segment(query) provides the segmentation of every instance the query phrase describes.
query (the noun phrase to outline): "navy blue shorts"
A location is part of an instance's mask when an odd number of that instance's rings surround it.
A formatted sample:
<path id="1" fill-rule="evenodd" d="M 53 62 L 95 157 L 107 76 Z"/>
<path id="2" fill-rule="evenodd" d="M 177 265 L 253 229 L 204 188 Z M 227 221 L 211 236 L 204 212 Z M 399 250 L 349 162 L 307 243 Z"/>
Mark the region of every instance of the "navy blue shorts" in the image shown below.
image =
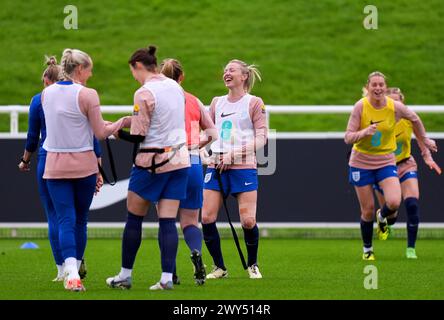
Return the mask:
<path id="1" fill-rule="evenodd" d="M 370 170 L 366 169 L 362 169 L 353 167 L 349 167 L 349 181 L 352 185 L 360 187 L 362 186 L 378 184 L 381 181 L 389 177 L 398 177 L 397 172 L 397 167 L 393 165 L 389 165 L 378 169 L 374 169 Z"/>
<path id="2" fill-rule="evenodd" d="M 413 178 L 417 179 L 418 177 L 417 171 L 408 171 L 401 177 L 400 178 L 400 184 L 408 179 Z M 373 186 L 374 190 L 375 190 L 383 194 L 383 190 L 380 188 L 379 184 L 374 184 Z"/>
<path id="3" fill-rule="evenodd" d="M 231 194 L 235 195 L 239 193 L 253 191 L 258 189 L 257 169 L 231 169 L 222 172 L 222 183 L 224 190 L 225 195 Z M 219 185 L 218 181 L 216 177 L 216 170 L 213 168 L 208 168 L 204 180 L 205 184 L 204 187 L 206 189 L 220 191 Z"/>
<path id="4" fill-rule="evenodd" d="M 188 172 L 188 179 L 186 191 L 186 198 L 180 201 L 179 208 L 188 209 L 198 209 L 202 208 L 203 200 L 203 169 L 199 155 L 191 155 L 190 158 L 191 166 Z"/>
<path id="5" fill-rule="evenodd" d="M 137 194 L 144 199 L 153 202 L 157 202 L 162 199 L 167 199 L 180 200 L 185 199 L 189 168 L 185 168 L 168 172 L 154 174 L 145 169 L 138 168 L 133 166 L 130 177 L 128 190 L 129 190 Z"/>

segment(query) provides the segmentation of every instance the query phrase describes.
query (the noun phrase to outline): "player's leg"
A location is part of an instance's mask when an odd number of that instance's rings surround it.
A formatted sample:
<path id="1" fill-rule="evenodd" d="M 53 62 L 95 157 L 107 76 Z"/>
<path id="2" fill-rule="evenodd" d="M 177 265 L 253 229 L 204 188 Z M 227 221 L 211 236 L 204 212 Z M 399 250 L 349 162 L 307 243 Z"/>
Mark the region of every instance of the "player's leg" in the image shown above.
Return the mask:
<path id="1" fill-rule="evenodd" d="M 261 274 L 258 267 L 257 261 L 259 238 L 259 230 L 256 221 L 257 194 L 256 190 L 251 191 L 239 193 L 237 197 L 239 206 L 240 219 L 244 234 L 244 238 L 247 250 L 248 258 L 247 262 L 249 275 L 251 279 L 258 279 L 263 278 Z"/>
<path id="2" fill-rule="evenodd" d="M 80 275 L 80 268 L 84 254 L 87 242 L 87 225 L 89 209 L 94 195 L 97 177 L 95 174 L 88 177 L 74 180 L 74 194 L 75 198 L 76 218 L 75 230 L 76 244 L 76 250 L 77 268 L 79 271 L 79 275 L 82 279 L 82 275 Z"/>
<path id="3" fill-rule="evenodd" d="M 199 209 L 188 209 L 183 208 L 179 209 L 180 221 L 181 228 L 183 232 L 185 241 L 190 250 L 191 254 L 191 259 L 193 264 L 194 270 L 194 278 L 197 284 L 200 285 L 204 284 L 205 280 L 206 274 L 205 268 L 202 259 L 202 233 L 198 226 Z"/>
<path id="4" fill-rule="evenodd" d="M 398 211 L 397 213 L 401 200 L 401 190 L 397 167 L 393 165 L 390 165 L 376 170 L 376 183 L 378 183 L 383 192 L 385 201 L 384 205 L 376 216 L 377 224 L 377 231 L 379 239 L 386 240 L 390 233 L 390 226 L 396 222 Z"/>
<path id="5" fill-rule="evenodd" d="M 180 201 L 179 209 L 180 225 L 184 235 L 184 239 L 191 252 L 191 259 L 194 270 L 194 277 L 196 284 L 201 285 L 205 282 L 206 273 L 202 258 L 202 242 L 203 238 L 202 233 L 199 227 L 199 211 L 202 207 L 203 203 L 203 170 L 199 156 L 193 155 L 190 157 L 191 165 L 188 171 L 188 177 L 186 194 L 186 198 Z"/>
<path id="6" fill-rule="evenodd" d="M 202 228 L 204 241 L 209 252 L 213 259 L 214 267 L 212 271 L 207 275 L 207 279 L 212 279 L 226 277 L 228 273 L 224 263 L 221 247 L 221 243 L 219 233 L 216 224 L 218 213 L 222 203 L 222 194 L 218 191 L 206 189 L 204 191 L 204 197 L 202 211 Z"/>
<path id="7" fill-rule="evenodd" d="M 74 185 L 72 180 L 62 179 L 47 179 L 47 185 L 52 201 L 57 214 L 57 218 L 59 226 L 59 242 L 64 260 L 65 283 L 64 284 L 65 289 L 76 291 L 81 291 L 85 289 L 82 284 L 78 272 L 76 255 L 77 257 L 75 233 L 76 215 L 75 206 Z"/>
<path id="8" fill-rule="evenodd" d="M 162 273 L 159 282 L 150 287 L 150 290 L 164 290 L 173 288 L 173 274 L 176 264 L 176 259 L 178 247 L 178 234 L 176 226 L 176 219 L 178 212 L 180 200 L 185 199 L 188 179 L 188 168 L 186 168 L 162 174 L 165 180 L 161 188 L 161 192 L 157 206 L 158 210 L 159 226 L 159 239 L 161 255 L 161 263 Z"/>
<path id="9" fill-rule="evenodd" d="M 417 259 L 416 251 L 415 247 L 417 238 L 419 222 L 419 189 L 416 170 L 412 173 L 408 173 L 401 178 L 401 185 L 402 193 L 407 214 L 407 245 L 406 254 L 407 258 L 412 259 Z"/>
<path id="10" fill-rule="evenodd" d="M 355 190 L 357 195 L 360 206 L 361 216 L 360 222 L 361 234 L 363 242 L 363 260 L 375 260 L 373 246 L 372 247 L 373 230 L 374 208 L 373 188 L 371 184 L 368 185 L 360 186 L 355 186 Z"/>
<path id="11" fill-rule="evenodd" d="M 52 281 L 63 281 L 64 275 L 63 269 L 63 265 L 64 261 L 59 243 L 59 228 L 57 219 L 57 215 L 50 196 L 47 185 L 47 180 L 42 178 L 44 172 L 46 156 L 39 156 L 38 160 L 37 169 L 37 176 L 39 195 L 47 217 L 48 225 L 48 236 L 57 269 L 57 276 Z"/>
<path id="12" fill-rule="evenodd" d="M 151 203 L 134 192 L 129 190 L 127 198 L 127 210 L 128 208 L 127 218 L 124 229 L 122 239 L 121 269 L 119 274 L 113 277 L 107 278 L 106 281 L 109 287 L 113 288 L 130 289 L 132 285 L 132 272 L 137 253 L 142 240 L 142 224 L 144 216 L 147 214 L 150 204 Z"/>

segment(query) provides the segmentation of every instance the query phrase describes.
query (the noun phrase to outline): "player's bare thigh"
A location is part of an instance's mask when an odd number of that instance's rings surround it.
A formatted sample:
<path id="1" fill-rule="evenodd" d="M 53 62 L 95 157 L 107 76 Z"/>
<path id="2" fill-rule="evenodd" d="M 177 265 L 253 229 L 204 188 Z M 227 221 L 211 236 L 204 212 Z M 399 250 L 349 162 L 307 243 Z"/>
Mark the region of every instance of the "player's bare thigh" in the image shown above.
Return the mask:
<path id="1" fill-rule="evenodd" d="M 217 219 L 218 213 L 222 203 L 222 196 L 220 192 L 214 190 L 204 189 L 203 194 L 202 220 L 202 223 L 206 224 L 215 222 Z"/>
<path id="2" fill-rule="evenodd" d="M 250 229 L 254 227 L 256 223 L 257 196 L 257 191 L 256 190 L 245 192 L 238 194 L 237 198 L 239 207 L 240 220 L 243 227 L 247 229 Z"/>

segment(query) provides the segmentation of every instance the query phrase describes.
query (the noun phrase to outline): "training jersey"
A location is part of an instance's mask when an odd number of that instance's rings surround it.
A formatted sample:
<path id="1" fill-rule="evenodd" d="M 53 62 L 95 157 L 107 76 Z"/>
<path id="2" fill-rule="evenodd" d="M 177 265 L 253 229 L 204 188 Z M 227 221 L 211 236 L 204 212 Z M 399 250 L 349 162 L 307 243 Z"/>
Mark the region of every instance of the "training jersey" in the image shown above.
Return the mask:
<path id="1" fill-rule="evenodd" d="M 388 97 L 386 99 L 386 105 L 381 108 L 375 109 L 370 103 L 366 96 L 362 99 L 363 107 L 361 117 L 360 130 L 364 129 L 373 124 L 377 124 L 377 130 L 372 136 L 368 136 L 356 142 L 353 147 L 355 150 L 365 154 L 380 155 L 390 154 L 396 150 L 396 140 L 394 132 L 396 121 L 395 117 L 394 100 Z"/>
<path id="2" fill-rule="evenodd" d="M 210 130 L 215 131 L 215 126 L 210 116 L 202 102 L 198 98 L 191 94 L 185 91 L 185 127 L 187 135 L 187 144 L 190 154 L 199 155 L 199 145 L 201 141 L 201 134 L 200 130 Z M 211 132 L 203 132 L 203 142 L 207 138 L 213 133 Z"/>
<path id="3" fill-rule="evenodd" d="M 171 79 L 165 77 L 156 81 L 149 81 L 144 84 L 143 88 L 149 91 L 155 100 L 155 108 L 153 109 L 149 125 L 148 133 L 141 144 L 141 148 L 161 148 L 179 145 L 186 142 L 185 119 L 185 99 L 183 90 L 178 83 Z"/>
<path id="4" fill-rule="evenodd" d="M 185 127 L 187 135 L 187 145 L 189 146 L 198 145 L 200 141 L 200 125 L 201 113 L 199 103 L 197 98 L 191 94 L 185 91 Z"/>
<path id="5" fill-rule="evenodd" d="M 78 123 L 85 128 L 91 127 L 87 131 L 88 137 L 90 132 L 94 131 L 95 136 L 99 139 L 104 139 L 116 132 L 123 127 L 129 127 L 130 123 L 130 117 L 124 117 L 113 123 L 105 122 L 102 117 L 100 109 L 100 102 L 97 92 L 93 89 L 82 86 L 76 93 L 76 98 L 71 97 L 66 103 L 72 103 L 72 106 L 67 106 L 68 110 L 72 110 L 71 114 L 62 110 L 59 115 L 55 110 L 61 110 L 64 105 L 60 105 L 55 109 L 50 108 L 51 95 L 47 103 L 47 89 L 52 87 L 53 85 L 44 90 L 41 97 L 43 107 L 47 106 L 46 111 L 44 108 L 45 121 L 47 128 L 47 138 L 43 146 L 51 135 L 60 135 L 66 137 L 60 141 L 56 139 L 57 143 L 69 143 L 77 138 L 73 134 L 78 131 L 74 126 Z M 88 145 L 87 150 L 71 152 L 72 151 L 58 152 L 48 151 L 45 164 L 44 179 L 69 179 L 86 177 L 98 172 L 97 157 Z M 58 128 L 58 126 L 53 126 L 57 131 L 50 130 L 47 121 L 49 115 L 54 123 L 59 118 L 73 116 L 73 121 L 65 120 L 66 127 Z M 71 81 L 61 81 L 56 84 L 68 88 L 59 92 L 60 96 L 65 92 L 75 91 L 77 86 Z M 60 97 L 54 97 L 61 102 L 66 102 Z M 80 136 L 80 141 L 86 140 L 84 137 Z M 79 108 L 74 110 L 74 103 Z M 79 120 L 83 115 L 84 122 Z"/>
<path id="6" fill-rule="evenodd" d="M 365 126 L 363 129 L 363 122 L 368 123 L 366 127 L 370 126 L 370 120 L 374 123 L 383 119 L 376 118 L 374 119 L 369 119 L 369 113 L 364 116 L 364 99 L 360 99 L 355 105 L 350 116 L 347 127 L 344 139 L 347 144 L 357 144 L 360 140 L 364 140 L 368 143 L 362 145 L 364 150 L 365 147 L 372 148 L 371 141 L 372 137 L 365 136 Z M 383 154 L 377 154 L 362 152 L 353 147 L 349 162 L 349 166 L 364 169 L 378 169 L 390 165 L 394 165 L 396 164 L 394 152 L 396 150 L 396 141 L 395 143 L 395 147 L 391 153 Z M 401 119 L 406 119 L 411 122 L 418 140 L 418 143 L 424 143 L 428 140 L 425 129 L 420 119 L 417 114 L 400 102 L 394 101 L 395 123 Z M 381 148 L 384 141 L 383 137 L 381 135 L 372 142 L 376 145 L 379 139 L 381 143 Z M 395 134 L 393 130 L 392 137 L 396 140 Z M 367 121 L 365 122 L 361 118 L 366 117 Z M 378 123 L 378 129 L 380 124 L 384 123 L 384 121 Z M 371 114 L 375 116 L 377 114 Z"/>
<path id="7" fill-rule="evenodd" d="M 413 128 L 411 122 L 402 118 L 401 120 L 396 123 L 395 129 L 396 145 L 397 147 L 395 151 L 396 161 L 397 163 L 402 160 L 407 159 L 411 156 L 411 138 L 413 132 Z"/>
<path id="8" fill-rule="evenodd" d="M 67 85 L 56 83 L 44 89 L 44 100 L 42 104 L 45 117 L 47 136 L 42 147 L 47 151 L 52 152 L 80 152 L 93 150 L 93 131 L 86 116 L 82 113 L 79 106 L 78 97 L 80 91 L 84 86 L 74 83 Z"/>
<path id="9" fill-rule="evenodd" d="M 156 173 L 161 173 L 176 170 L 190 166 L 190 162 L 188 149 L 186 145 L 187 141 L 185 127 L 185 97 L 182 87 L 173 80 L 159 74 L 150 78 L 142 87 L 137 90 L 134 96 L 134 109 L 131 124 L 130 134 L 145 136 L 144 141 L 140 144 L 140 148 L 163 148 L 184 145 L 177 152 L 171 151 L 160 154 L 148 153 L 138 153 L 135 160 L 136 165 L 142 167 L 151 167 L 153 156 L 157 164 L 169 159 L 168 163 L 156 169 Z"/>
<path id="10" fill-rule="evenodd" d="M 242 98 L 235 102 L 228 101 L 228 95 L 214 98 L 210 108 L 210 114 L 215 123 L 218 133 L 218 140 L 211 145 L 211 149 L 213 153 L 224 153 L 231 152 L 235 155 L 230 169 L 244 169 L 257 167 L 257 162 L 255 153 L 257 149 L 261 148 L 266 144 L 267 136 L 267 127 L 265 106 L 262 99 L 246 93 Z"/>

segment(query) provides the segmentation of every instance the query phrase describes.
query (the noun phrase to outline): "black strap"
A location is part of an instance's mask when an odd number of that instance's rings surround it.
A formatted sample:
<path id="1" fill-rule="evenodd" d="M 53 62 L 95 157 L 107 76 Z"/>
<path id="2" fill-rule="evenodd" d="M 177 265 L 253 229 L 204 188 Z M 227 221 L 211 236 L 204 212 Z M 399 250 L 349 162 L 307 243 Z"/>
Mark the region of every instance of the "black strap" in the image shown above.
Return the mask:
<path id="1" fill-rule="evenodd" d="M 163 166 L 168 163 L 185 144 L 186 143 L 182 143 L 178 145 L 173 147 L 163 148 L 144 148 L 138 149 L 137 153 L 154 153 L 154 155 L 152 159 L 151 164 L 149 167 L 145 167 L 139 166 L 135 164 L 135 156 L 133 162 L 136 167 L 142 169 L 147 169 L 152 171 L 152 173 L 155 173 L 156 169 Z M 161 162 L 156 164 L 155 162 L 155 158 L 157 154 L 162 154 L 166 152 L 171 152 L 172 150 L 172 155 L 170 156 L 165 160 Z"/>
<path id="2" fill-rule="evenodd" d="M 236 246 L 244 269 L 247 269 L 248 267 L 241 249 L 238 237 L 231 220 L 227 205 L 226 200 L 229 194 L 225 195 L 222 182 L 222 178 L 220 173 L 218 169 L 215 168 L 215 173 L 217 181 L 218 180 L 220 191 L 222 195 L 222 198 L 223 204 L 229 224 L 231 229 Z"/>
<path id="3" fill-rule="evenodd" d="M 117 181 L 117 177 L 114 160 L 110 144 L 108 137 L 105 140 L 108 153 L 109 160 L 110 162 L 111 170 L 113 178 L 113 182 L 110 182 L 103 168 L 100 164 L 98 164 L 99 170 L 102 176 L 105 181 L 106 182 L 112 186 L 114 186 L 115 185 Z"/>

